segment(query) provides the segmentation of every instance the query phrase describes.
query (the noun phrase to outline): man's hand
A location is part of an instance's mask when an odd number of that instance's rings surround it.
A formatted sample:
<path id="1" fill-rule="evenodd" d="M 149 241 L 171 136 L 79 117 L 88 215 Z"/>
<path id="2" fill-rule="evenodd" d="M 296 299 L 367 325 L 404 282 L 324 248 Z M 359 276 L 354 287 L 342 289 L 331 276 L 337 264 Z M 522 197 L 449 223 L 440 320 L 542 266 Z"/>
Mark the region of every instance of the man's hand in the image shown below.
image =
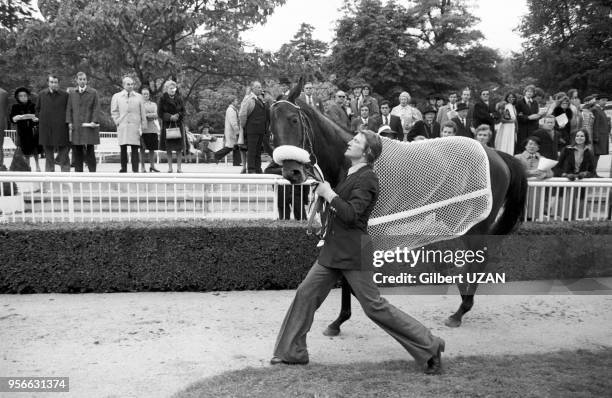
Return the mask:
<path id="1" fill-rule="evenodd" d="M 337 197 L 337 195 L 333 190 L 330 185 L 327 181 L 323 181 L 317 185 L 317 188 L 315 189 L 315 193 L 320 196 L 324 198 L 327 202 L 331 202 L 336 195 Z"/>

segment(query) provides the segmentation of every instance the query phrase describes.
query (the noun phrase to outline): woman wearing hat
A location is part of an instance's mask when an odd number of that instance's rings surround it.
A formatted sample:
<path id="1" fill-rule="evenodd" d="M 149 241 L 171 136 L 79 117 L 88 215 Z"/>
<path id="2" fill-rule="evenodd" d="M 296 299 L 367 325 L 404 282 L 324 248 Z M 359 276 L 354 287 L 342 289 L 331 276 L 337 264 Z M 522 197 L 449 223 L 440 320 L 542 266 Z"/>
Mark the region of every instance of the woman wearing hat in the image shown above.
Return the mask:
<path id="1" fill-rule="evenodd" d="M 420 120 L 415 123 L 410 131 L 407 136 L 407 141 L 413 141 L 418 137 L 422 137 L 428 139 L 440 137 L 440 125 L 435 119 L 437 112 L 433 107 L 429 107 L 424 110 L 423 114 L 424 120 Z"/>
<path id="2" fill-rule="evenodd" d="M 23 153 L 29 166 L 31 156 L 34 156 L 37 173 L 41 171 L 38 157 L 39 152 L 38 147 L 38 136 L 37 131 L 38 119 L 35 115 L 35 105 L 30 99 L 30 91 L 24 87 L 18 87 L 14 94 L 17 103 L 12 106 L 10 114 L 10 119 L 16 126 L 18 141 L 17 145 Z"/>

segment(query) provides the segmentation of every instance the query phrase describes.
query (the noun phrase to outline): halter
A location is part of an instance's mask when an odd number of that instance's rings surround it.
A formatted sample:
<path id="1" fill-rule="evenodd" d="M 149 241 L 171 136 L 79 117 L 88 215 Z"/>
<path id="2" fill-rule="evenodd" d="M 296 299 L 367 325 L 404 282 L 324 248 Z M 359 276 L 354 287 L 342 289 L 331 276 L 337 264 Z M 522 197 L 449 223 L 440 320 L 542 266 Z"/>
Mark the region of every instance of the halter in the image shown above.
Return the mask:
<path id="1" fill-rule="evenodd" d="M 279 100 L 272 103 L 271 108 L 272 108 L 278 104 L 283 103 L 290 105 L 297 110 L 302 126 L 302 149 L 306 150 L 309 154 L 310 158 L 310 166 L 319 164 L 317 158 L 314 152 L 314 135 L 313 131 L 312 126 L 309 119 L 301 107 L 293 103 L 286 100 Z M 310 172 L 307 173 L 314 177 Z"/>

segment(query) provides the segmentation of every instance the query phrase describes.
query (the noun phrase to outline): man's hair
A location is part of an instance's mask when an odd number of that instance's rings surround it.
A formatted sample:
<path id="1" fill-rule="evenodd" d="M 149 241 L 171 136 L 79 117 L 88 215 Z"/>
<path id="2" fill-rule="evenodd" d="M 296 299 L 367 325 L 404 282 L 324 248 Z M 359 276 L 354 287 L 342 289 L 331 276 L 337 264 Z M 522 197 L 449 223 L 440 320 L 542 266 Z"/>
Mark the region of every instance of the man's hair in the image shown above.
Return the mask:
<path id="1" fill-rule="evenodd" d="M 492 133 L 490 126 L 486 124 L 480 124 L 476 129 L 475 133 L 476 135 L 479 131 L 480 132 L 486 131 L 491 137 Z"/>
<path id="2" fill-rule="evenodd" d="M 447 121 L 442 125 L 442 129 L 444 129 L 444 127 L 450 127 L 452 128 L 454 133 L 456 133 L 457 129 L 457 125 L 452 121 Z"/>
<path id="3" fill-rule="evenodd" d="M 555 117 L 552 115 L 546 115 L 544 116 L 540 119 L 542 122 L 547 119 L 551 119 L 555 120 Z"/>
<path id="4" fill-rule="evenodd" d="M 524 94 L 525 93 L 530 90 L 534 92 L 535 95 L 536 87 L 533 85 L 527 85 L 524 90 Z"/>
<path id="5" fill-rule="evenodd" d="M 80 71 L 76 74 L 76 77 L 77 79 L 82 76 L 86 77 L 87 79 L 87 75 L 84 72 Z"/>
<path id="6" fill-rule="evenodd" d="M 365 108 L 368 109 L 369 112 L 369 108 L 368 105 L 363 105 L 360 107 L 360 111 Z"/>
<path id="7" fill-rule="evenodd" d="M 366 146 L 365 144 L 364 152 L 366 156 L 366 160 L 369 165 L 373 165 L 374 161 L 378 159 L 382 152 L 382 141 L 379 135 L 370 130 L 363 129 L 357 133 L 364 134 Z"/>
<path id="8" fill-rule="evenodd" d="M 250 85 L 250 88 L 253 88 L 256 83 L 259 83 L 261 86 L 261 82 L 257 80 L 253 81 L 252 81 Z"/>
<path id="9" fill-rule="evenodd" d="M 389 106 L 389 108 L 391 107 L 390 103 L 391 102 L 387 100 L 383 100 L 382 102 L 381 100 L 380 106 L 381 108 L 384 104 L 385 105 Z"/>
<path id="10" fill-rule="evenodd" d="M 457 95 L 455 96 L 459 97 L 459 94 L 455 91 L 453 91 L 449 93 L 448 94 L 449 99 L 452 95 Z"/>
<path id="11" fill-rule="evenodd" d="M 55 79 L 57 79 L 59 82 L 59 79 L 56 74 L 50 73 L 52 74 L 48 74 L 47 81 L 52 78 Z"/>
<path id="12" fill-rule="evenodd" d="M 536 145 L 540 146 L 541 144 L 541 140 L 536 136 L 528 136 L 523 142 L 523 148 L 524 146 L 525 148 L 529 141 L 533 141 Z"/>

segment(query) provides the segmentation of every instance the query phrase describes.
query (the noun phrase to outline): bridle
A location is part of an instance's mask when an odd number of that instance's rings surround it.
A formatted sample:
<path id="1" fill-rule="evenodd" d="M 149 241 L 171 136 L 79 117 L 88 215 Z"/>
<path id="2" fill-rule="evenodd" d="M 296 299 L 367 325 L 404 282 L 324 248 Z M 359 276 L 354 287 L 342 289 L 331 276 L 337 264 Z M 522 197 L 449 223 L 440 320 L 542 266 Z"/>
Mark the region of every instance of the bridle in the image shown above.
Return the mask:
<path id="1" fill-rule="evenodd" d="M 310 120 L 304 111 L 301 107 L 287 100 L 279 100 L 272 103 L 270 109 L 279 104 L 285 103 L 290 105 L 297 111 L 302 127 L 302 144 L 301 148 L 305 150 L 309 153 L 310 160 L 310 164 L 305 164 L 306 168 L 306 173 L 310 176 L 316 179 L 310 170 L 313 166 L 319 164 L 314 150 L 314 134 Z"/>

